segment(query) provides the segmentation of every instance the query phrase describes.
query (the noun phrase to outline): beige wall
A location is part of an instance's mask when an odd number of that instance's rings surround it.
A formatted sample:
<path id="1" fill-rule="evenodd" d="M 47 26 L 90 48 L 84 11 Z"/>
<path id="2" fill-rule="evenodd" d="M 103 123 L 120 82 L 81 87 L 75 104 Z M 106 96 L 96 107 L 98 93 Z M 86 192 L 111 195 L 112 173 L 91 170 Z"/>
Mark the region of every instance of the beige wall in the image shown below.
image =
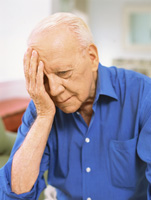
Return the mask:
<path id="1" fill-rule="evenodd" d="M 19 80 L 15 81 L 12 81 L 0 82 L 0 101 L 7 99 L 14 98 L 24 98 L 29 97 L 28 93 L 27 93 L 25 84 L 24 80 Z"/>

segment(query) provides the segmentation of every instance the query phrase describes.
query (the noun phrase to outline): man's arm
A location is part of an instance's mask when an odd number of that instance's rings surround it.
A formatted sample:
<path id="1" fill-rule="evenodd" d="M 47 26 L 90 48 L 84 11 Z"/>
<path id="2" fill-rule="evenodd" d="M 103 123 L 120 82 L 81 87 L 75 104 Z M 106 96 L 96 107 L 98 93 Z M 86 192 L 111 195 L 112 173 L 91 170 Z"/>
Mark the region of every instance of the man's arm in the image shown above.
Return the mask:
<path id="1" fill-rule="evenodd" d="M 142 102 L 141 114 L 140 119 L 140 129 L 141 129 L 138 141 L 137 148 L 137 152 L 139 156 L 147 165 L 146 171 L 145 172 L 146 178 L 148 182 L 147 195 L 147 200 L 151 200 L 151 88 L 151 80 L 150 83 L 149 87 L 146 91 L 147 94 L 144 99 L 145 99 L 143 104 Z"/>
<path id="2" fill-rule="evenodd" d="M 34 102 L 36 109 L 37 113 L 37 117 L 27 135 L 23 143 L 14 156 L 12 164 L 11 177 L 11 183 L 12 191 L 17 194 L 25 193 L 30 191 L 36 181 L 39 174 L 39 170 L 42 157 L 52 125 L 55 113 L 55 106 L 53 102 L 46 91 L 44 85 L 44 64 L 40 61 L 38 65 L 38 56 L 37 52 L 29 48 L 26 53 L 24 57 L 24 67 L 26 82 L 26 86 L 29 93 Z"/>

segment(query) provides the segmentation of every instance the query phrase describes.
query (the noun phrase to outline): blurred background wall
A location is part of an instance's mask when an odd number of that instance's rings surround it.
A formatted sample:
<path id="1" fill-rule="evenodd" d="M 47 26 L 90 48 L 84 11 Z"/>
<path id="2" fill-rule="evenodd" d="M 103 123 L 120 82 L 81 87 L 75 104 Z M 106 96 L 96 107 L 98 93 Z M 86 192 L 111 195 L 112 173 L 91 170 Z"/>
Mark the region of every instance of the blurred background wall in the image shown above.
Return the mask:
<path id="1" fill-rule="evenodd" d="M 145 5 L 148 6 L 150 2 L 151 4 L 151 0 L 97 0 L 91 0 L 90 3 L 89 7 L 90 17 L 90 25 L 93 32 L 94 37 L 96 41 L 97 45 L 99 49 L 100 59 L 105 65 L 110 65 L 112 64 L 112 60 L 116 58 L 120 58 L 145 59 L 151 59 L 151 49 L 150 51 L 146 50 L 136 49 L 135 50 L 126 48 L 124 44 L 124 32 L 126 27 L 123 27 L 127 24 L 124 24 L 125 14 L 125 10 L 128 6 L 132 6 L 136 7 Z M 150 32 L 151 30 L 151 20 L 150 22 Z"/>
<path id="2" fill-rule="evenodd" d="M 28 95 L 25 88 L 25 85 L 23 69 L 23 59 L 24 53 L 27 47 L 26 44 L 27 38 L 34 26 L 43 18 L 51 14 L 51 0 L 0 0 L 0 100 L 16 97 L 27 97 Z"/>
<path id="3" fill-rule="evenodd" d="M 104 65 L 109 66 L 113 64 L 117 65 L 134 69 L 141 71 L 147 74 L 151 67 L 151 43 L 149 40 L 147 44 L 143 45 L 132 45 L 127 48 L 125 34 L 128 29 L 126 22 L 126 13 L 125 11 L 127 7 L 135 8 L 140 7 L 151 8 L 151 0 L 37 0 L 0 0 L 0 62 L 1 60 L 0 69 L 0 91 L 0 99 L 8 98 L 14 95 L 27 95 L 25 88 L 25 86 L 22 61 L 24 53 L 26 49 L 26 41 L 29 34 L 32 29 L 36 24 L 38 22 L 45 17 L 53 13 L 61 11 L 67 11 L 72 12 L 82 17 L 87 22 L 91 29 L 94 36 L 94 39 L 99 51 L 100 62 Z M 148 29 L 149 39 L 151 39 L 151 18 L 149 18 Z M 5 85 L 10 88 L 10 92 L 5 91 Z M 149 9 L 147 14 L 151 15 L 151 9 Z M 146 36 L 141 32 L 142 37 Z M 143 71 L 144 68 L 147 71 Z"/>

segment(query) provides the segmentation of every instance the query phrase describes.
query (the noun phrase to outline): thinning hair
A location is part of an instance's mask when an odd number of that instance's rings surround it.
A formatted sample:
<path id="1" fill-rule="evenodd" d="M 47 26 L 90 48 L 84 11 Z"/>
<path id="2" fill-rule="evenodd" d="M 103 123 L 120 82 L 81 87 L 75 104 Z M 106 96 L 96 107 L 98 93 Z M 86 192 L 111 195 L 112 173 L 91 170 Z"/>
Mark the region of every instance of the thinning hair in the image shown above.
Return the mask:
<path id="1" fill-rule="evenodd" d="M 36 35 L 40 33 L 46 32 L 47 33 L 53 29 L 61 25 L 64 25 L 68 27 L 71 32 L 72 33 L 73 33 L 78 40 L 80 45 L 84 48 L 88 46 L 89 44 L 93 43 L 93 38 L 91 32 L 89 28 L 83 20 L 75 15 L 70 13 L 60 12 L 61 13 L 56 13 L 44 19 L 38 23 L 31 33 L 28 38 L 27 42 L 28 46 L 32 40 L 32 38 Z"/>

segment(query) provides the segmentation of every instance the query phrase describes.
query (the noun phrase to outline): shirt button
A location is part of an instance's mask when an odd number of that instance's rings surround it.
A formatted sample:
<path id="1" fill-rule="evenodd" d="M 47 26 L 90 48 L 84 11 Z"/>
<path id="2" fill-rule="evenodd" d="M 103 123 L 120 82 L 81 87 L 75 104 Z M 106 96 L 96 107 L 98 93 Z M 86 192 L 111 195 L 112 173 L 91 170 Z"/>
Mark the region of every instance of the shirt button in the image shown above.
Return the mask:
<path id="1" fill-rule="evenodd" d="M 87 199 L 88 200 L 92 200 L 89 196 Z"/>
<path id="2" fill-rule="evenodd" d="M 81 115 L 79 114 L 81 113 L 77 112 L 76 111 L 77 115 Z"/>
<path id="3" fill-rule="evenodd" d="M 91 170 L 91 168 L 89 167 L 88 168 L 87 166 L 86 171 L 88 174 Z"/>
<path id="4" fill-rule="evenodd" d="M 89 138 L 85 138 L 85 142 L 88 143 L 90 142 L 90 139 Z"/>

